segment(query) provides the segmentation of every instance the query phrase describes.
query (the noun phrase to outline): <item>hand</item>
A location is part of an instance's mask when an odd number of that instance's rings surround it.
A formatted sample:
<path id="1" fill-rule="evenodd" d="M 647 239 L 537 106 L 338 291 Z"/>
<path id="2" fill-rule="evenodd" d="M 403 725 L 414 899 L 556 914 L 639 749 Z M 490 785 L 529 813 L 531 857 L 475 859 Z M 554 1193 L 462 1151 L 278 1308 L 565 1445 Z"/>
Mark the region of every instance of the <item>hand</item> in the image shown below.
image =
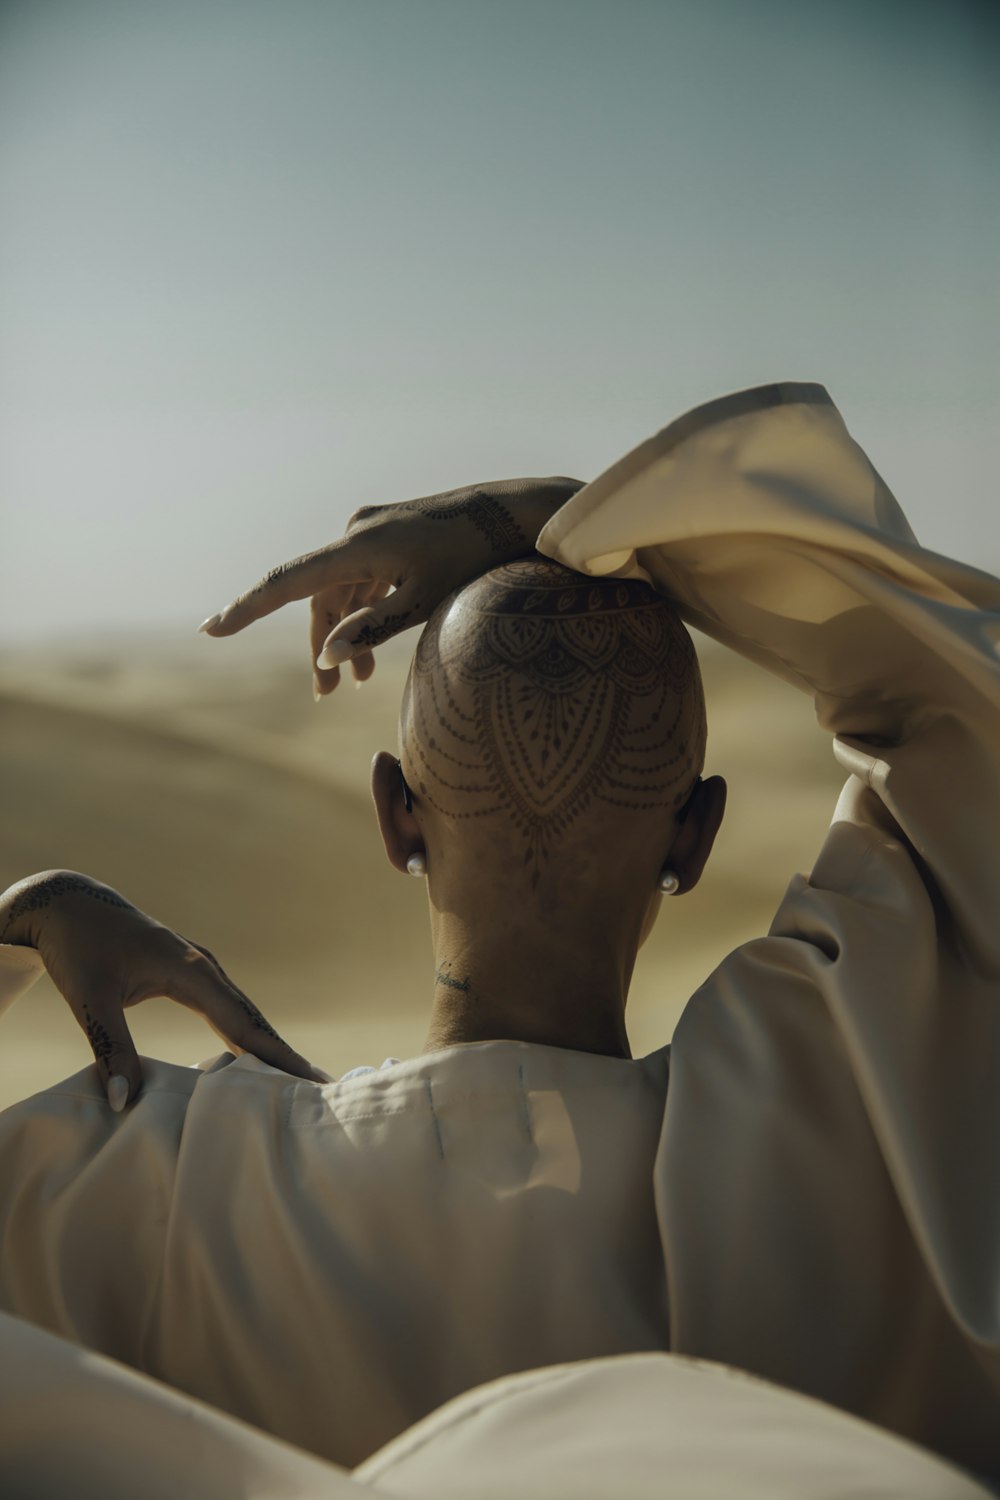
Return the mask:
<path id="1" fill-rule="evenodd" d="M 291 601 L 311 596 L 311 647 L 315 698 L 331 693 L 340 679 L 339 665 L 350 658 L 355 679 L 366 680 L 374 670 L 373 648 L 405 629 L 424 623 L 447 595 L 495 566 L 532 552 L 537 535 L 548 519 L 581 487 L 582 481 L 556 477 L 489 482 L 395 504 L 362 507 L 351 517 L 344 539 L 277 567 L 200 628 L 214 637 L 232 635 Z"/>
<path id="2" fill-rule="evenodd" d="M 249 1052 L 285 1072 L 315 1081 L 331 1081 L 282 1040 L 247 996 L 235 986 L 210 952 L 150 918 L 109 887 L 74 871 L 51 871 L 28 878 L 0 894 L 0 942 L 36 947 L 51 978 L 63 995 L 89 1041 L 112 1107 L 119 1111 L 141 1088 L 141 1065 L 124 1018 L 125 1009 L 155 995 L 170 998 L 201 1014 L 221 1039 L 236 1053 Z"/>

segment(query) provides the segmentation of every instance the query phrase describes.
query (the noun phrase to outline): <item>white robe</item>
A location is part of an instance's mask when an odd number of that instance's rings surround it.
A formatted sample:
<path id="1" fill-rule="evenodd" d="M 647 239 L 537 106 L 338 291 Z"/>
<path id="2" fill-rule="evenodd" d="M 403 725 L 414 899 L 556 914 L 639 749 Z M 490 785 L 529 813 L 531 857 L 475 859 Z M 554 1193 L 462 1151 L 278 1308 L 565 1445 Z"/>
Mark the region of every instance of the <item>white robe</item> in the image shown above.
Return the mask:
<path id="1" fill-rule="evenodd" d="M 539 549 L 582 571 L 649 577 L 676 600 L 687 620 L 810 692 L 849 779 L 813 873 L 794 878 L 768 935 L 735 950 L 685 1008 L 671 1047 L 634 1062 L 501 1041 L 451 1049 L 323 1089 L 289 1078 L 248 1057 L 208 1073 L 147 1061 L 143 1093 L 121 1118 L 107 1109 L 91 1069 L 0 1114 L 0 1307 L 125 1361 L 317 1453 L 350 1465 L 454 1393 L 511 1370 L 642 1350 L 669 1350 L 736 1365 L 864 1416 L 983 1473 L 1000 1473 L 1000 912 L 1000 583 L 922 549 L 821 386 L 770 386 L 724 398 L 681 418 L 576 494 L 541 533 Z"/>
<path id="2" fill-rule="evenodd" d="M 821 386 L 778 385 L 723 398 L 682 418 L 577 494 L 543 531 L 539 546 L 572 567 L 650 577 L 697 627 L 808 691 L 849 777 L 813 872 L 793 879 L 767 936 L 736 949 L 691 998 L 674 1032 L 667 1106 L 654 1179 L 669 1293 L 672 1349 L 737 1365 L 865 1416 L 983 1471 L 1000 1474 L 1000 585 L 993 577 L 924 550 Z"/>

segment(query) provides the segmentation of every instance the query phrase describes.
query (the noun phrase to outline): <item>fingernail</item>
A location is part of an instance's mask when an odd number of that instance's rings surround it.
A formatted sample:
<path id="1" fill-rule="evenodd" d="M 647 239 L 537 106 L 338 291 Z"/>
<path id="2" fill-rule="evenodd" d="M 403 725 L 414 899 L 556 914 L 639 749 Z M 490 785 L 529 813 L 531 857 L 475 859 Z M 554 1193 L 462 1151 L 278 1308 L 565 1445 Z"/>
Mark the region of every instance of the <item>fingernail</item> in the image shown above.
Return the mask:
<path id="1" fill-rule="evenodd" d="M 321 699 L 323 695 L 320 691 L 318 684 L 315 678 L 313 680 L 313 694 L 314 702 L 318 703 Z"/>
<path id="2" fill-rule="evenodd" d="M 109 1103 L 113 1111 L 121 1112 L 125 1105 L 128 1094 L 128 1080 L 122 1075 L 112 1075 L 107 1086 L 107 1092 Z"/>
<path id="3" fill-rule="evenodd" d="M 220 623 L 221 619 L 221 613 L 218 613 L 204 620 L 198 628 L 199 633 L 203 633 L 212 629 Z"/>
<path id="4" fill-rule="evenodd" d="M 351 657 L 354 647 L 352 643 L 344 639 L 337 639 L 326 643 L 315 665 L 323 669 L 330 669 L 339 665 Z"/>
<path id="5" fill-rule="evenodd" d="M 356 690 L 361 690 L 363 680 L 361 679 L 356 679 L 354 685 Z"/>

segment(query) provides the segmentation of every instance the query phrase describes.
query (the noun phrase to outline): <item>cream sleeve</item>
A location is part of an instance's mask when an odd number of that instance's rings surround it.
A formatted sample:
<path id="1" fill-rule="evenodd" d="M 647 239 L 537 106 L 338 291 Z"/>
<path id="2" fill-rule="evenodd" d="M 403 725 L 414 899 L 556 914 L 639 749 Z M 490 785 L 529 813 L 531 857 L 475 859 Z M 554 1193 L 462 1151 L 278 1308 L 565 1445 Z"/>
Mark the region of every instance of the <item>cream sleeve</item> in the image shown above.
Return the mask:
<path id="1" fill-rule="evenodd" d="M 671 597 L 688 622 L 811 694 L 820 723 L 838 738 L 833 752 L 852 776 L 837 818 L 853 818 L 864 787 L 876 792 L 883 814 L 867 802 L 867 818 L 890 819 L 909 840 L 928 888 L 947 913 L 971 966 L 996 974 L 1000 965 L 1000 841 L 988 833 L 1000 827 L 1000 580 L 920 547 L 895 500 L 847 429 L 823 386 L 783 383 L 725 396 L 680 418 L 580 490 L 542 530 L 538 550 L 583 572 L 647 578 Z"/>
<path id="2" fill-rule="evenodd" d="M 676 1028 L 656 1187 L 669 1283 L 673 1349 L 736 1364 L 858 1412 L 985 1472 L 1000 1472 L 1000 631 L 1000 583 L 990 575 L 920 548 L 899 507 L 819 385 L 775 385 L 724 397 L 679 419 L 578 492 L 540 533 L 538 550 L 586 573 L 645 577 L 673 598 L 688 622 L 808 692 L 848 779 L 811 875 L 794 876 L 768 934 L 730 953 L 690 1000 Z"/>

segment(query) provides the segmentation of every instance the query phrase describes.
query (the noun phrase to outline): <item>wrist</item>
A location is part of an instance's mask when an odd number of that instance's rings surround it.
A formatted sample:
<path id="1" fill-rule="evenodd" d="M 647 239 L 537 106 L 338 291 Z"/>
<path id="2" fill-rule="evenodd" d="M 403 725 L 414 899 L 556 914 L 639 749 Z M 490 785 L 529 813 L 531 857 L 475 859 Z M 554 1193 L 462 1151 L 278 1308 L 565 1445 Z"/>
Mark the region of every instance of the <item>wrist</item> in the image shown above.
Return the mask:
<path id="1" fill-rule="evenodd" d="M 584 485 L 585 481 L 562 476 L 554 476 L 547 479 L 537 481 L 508 501 L 517 522 L 525 537 L 527 552 L 533 551 L 538 537 L 544 527 L 569 499 Z"/>

